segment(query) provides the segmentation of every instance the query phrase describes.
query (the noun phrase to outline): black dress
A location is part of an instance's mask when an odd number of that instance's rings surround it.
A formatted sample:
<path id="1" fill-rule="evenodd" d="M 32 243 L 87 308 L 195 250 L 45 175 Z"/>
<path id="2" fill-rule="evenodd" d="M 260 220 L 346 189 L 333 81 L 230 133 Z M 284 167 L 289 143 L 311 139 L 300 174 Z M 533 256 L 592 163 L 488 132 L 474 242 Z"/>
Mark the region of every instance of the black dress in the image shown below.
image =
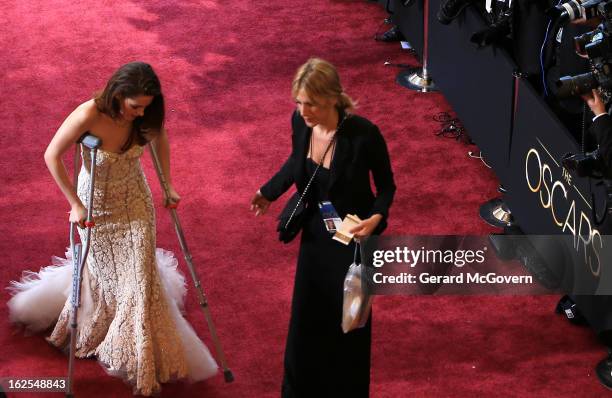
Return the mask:
<path id="1" fill-rule="evenodd" d="M 317 206 L 318 201 L 327 200 L 330 172 L 327 168 L 320 167 L 310 189 L 308 211 L 302 234 L 294 288 L 290 323 L 285 352 L 282 397 L 369 397 L 370 363 L 371 318 L 364 327 L 344 334 L 341 328 L 344 277 L 353 260 L 354 244 L 346 246 L 334 240 L 325 228 Z M 306 175 L 309 179 L 316 168 L 315 162 L 308 158 L 305 163 Z"/>
<path id="2" fill-rule="evenodd" d="M 316 205 L 319 200 L 329 198 L 342 219 L 349 213 L 365 219 L 377 213 L 383 217 L 372 234 L 379 234 L 384 231 L 396 188 L 386 143 L 377 126 L 365 118 L 339 110 L 339 120 L 345 120 L 336 132 L 336 145 L 329 170 L 320 169 L 311 192 L 310 209 L 302 234 L 294 288 L 291 317 L 285 355 L 285 374 L 282 387 L 283 397 L 329 397 L 340 398 L 367 397 L 369 388 L 371 320 L 362 328 L 343 335 L 341 321 L 344 277 L 353 259 L 354 246 L 345 246 L 331 239 L 323 224 Z M 292 149 L 290 155 L 277 173 L 259 189 L 261 194 L 270 201 L 276 200 L 294 184 L 299 192 L 303 192 L 316 165 L 306 158 L 312 132 L 297 110 L 292 116 Z M 375 183 L 376 193 L 372 191 L 371 180 Z"/>

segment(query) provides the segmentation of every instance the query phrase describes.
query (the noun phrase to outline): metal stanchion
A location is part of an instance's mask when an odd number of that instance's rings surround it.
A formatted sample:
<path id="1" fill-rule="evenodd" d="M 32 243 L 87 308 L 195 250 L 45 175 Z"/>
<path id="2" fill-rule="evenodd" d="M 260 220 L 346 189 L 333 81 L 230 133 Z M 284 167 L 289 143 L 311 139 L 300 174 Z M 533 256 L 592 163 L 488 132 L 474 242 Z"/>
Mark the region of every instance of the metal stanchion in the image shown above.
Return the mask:
<path id="1" fill-rule="evenodd" d="M 487 201 L 480 206 L 479 212 L 482 219 L 490 225 L 503 228 L 514 226 L 516 224 L 511 211 L 503 199 L 503 197 L 498 197 Z M 510 142 L 508 148 L 508 159 L 510 156 L 510 151 L 512 147 L 512 142 L 518 107 L 520 81 L 524 76 L 516 70 L 513 74 L 513 85 L 511 113 L 510 128 Z M 498 191 L 503 194 L 507 194 L 507 189 L 500 184 Z M 482 158 L 482 152 L 479 158 L 486 164 Z M 469 152 L 467 156 L 471 156 Z"/>
<path id="2" fill-rule="evenodd" d="M 429 0 L 424 0 L 423 5 L 423 12 L 424 16 L 423 27 L 423 60 L 421 68 L 413 68 L 405 70 L 399 73 L 396 79 L 399 84 L 412 90 L 423 92 L 427 92 L 438 91 L 431 77 L 428 72 L 428 50 L 429 10 Z"/>

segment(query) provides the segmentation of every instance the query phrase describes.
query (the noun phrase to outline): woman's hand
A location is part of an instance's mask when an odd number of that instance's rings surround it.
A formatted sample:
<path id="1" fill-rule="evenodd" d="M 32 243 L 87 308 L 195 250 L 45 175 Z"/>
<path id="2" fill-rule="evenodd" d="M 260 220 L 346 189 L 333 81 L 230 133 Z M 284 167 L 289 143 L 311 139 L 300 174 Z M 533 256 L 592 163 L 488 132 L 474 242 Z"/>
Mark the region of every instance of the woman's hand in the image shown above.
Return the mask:
<path id="1" fill-rule="evenodd" d="M 252 197 L 251 203 L 250 210 L 255 212 L 255 216 L 264 215 L 271 204 L 271 202 L 264 197 L 259 190 L 258 190 L 253 198 Z"/>
<path id="2" fill-rule="evenodd" d="M 366 237 L 372 234 L 382 219 L 384 217 L 380 214 L 374 214 L 369 218 L 362 221 L 356 226 L 349 230 L 349 232 L 354 234 L 354 238 L 358 239 Z"/>
<path id="3" fill-rule="evenodd" d="M 168 196 L 165 197 L 164 202 L 164 207 L 169 208 L 176 208 L 181 200 L 181 198 L 172 185 L 168 185 Z"/>
<path id="4" fill-rule="evenodd" d="M 594 114 L 596 116 L 601 114 L 606 113 L 605 105 L 602 100 L 598 90 L 593 89 L 591 93 L 583 94 L 582 97 L 589 107 Z"/>
<path id="5" fill-rule="evenodd" d="M 87 210 L 82 203 L 80 203 L 73 205 L 69 213 L 69 223 L 75 223 L 81 228 L 85 227 L 84 223 L 87 217 Z"/>

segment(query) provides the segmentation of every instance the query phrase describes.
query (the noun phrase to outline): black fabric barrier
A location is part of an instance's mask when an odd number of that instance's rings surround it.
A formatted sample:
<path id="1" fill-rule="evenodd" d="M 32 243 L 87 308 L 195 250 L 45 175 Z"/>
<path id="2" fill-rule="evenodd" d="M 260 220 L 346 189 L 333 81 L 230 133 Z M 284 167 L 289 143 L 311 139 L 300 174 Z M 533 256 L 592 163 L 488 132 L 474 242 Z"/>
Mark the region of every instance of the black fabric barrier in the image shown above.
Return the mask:
<path id="1" fill-rule="evenodd" d="M 390 10 L 393 12 L 392 17 L 393 21 L 399 28 L 406 39 L 415 51 L 419 59 L 421 59 L 423 48 L 423 2 L 414 0 L 407 6 L 403 6 L 403 1 L 399 0 L 391 0 Z"/>
<path id="2" fill-rule="evenodd" d="M 435 16 L 441 0 L 430 0 L 429 32 L 429 71 L 435 83 L 444 94 L 463 123 L 473 141 L 478 145 L 486 160 L 494 169 L 501 182 L 505 185 L 508 175 L 508 161 L 510 141 L 513 88 L 513 72 L 516 68 L 515 64 L 504 51 L 490 47 L 479 49 L 469 41 L 471 34 L 485 27 L 482 17 L 470 8 L 456 20 L 448 25 L 443 25 L 438 22 Z"/>
<path id="3" fill-rule="evenodd" d="M 581 178 L 562 168 L 561 159 L 565 153 L 579 153 L 580 148 L 574 139 L 538 95 L 525 80 L 520 79 L 518 87 L 518 97 L 510 160 L 510 177 L 506 183 L 508 191 L 504 199 L 520 222 L 521 228 L 528 233 L 542 233 L 549 234 L 568 233 L 558 223 L 563 223 L 570 208 L 574 207 L 577 220 L 581 217 L 587 218 L 583 223 L 585 229 L 587 222 L 591 223 L 591 185 L 588 178 Z M 551 192 L 554 184 L 556 189 Z"/>
<path id="4" fill-rule="evenodd" d="M 526 80 L 520 78 L 517 91 L 517 102 L 511 148 L 509 178 L 506 182 L 508 191 L 504 198 L 523 231 L 528 234 L 568 235 L 573 238 L 562 248 L 556 249 L 550 246 L 550 241 L 534 244 L 544 260 L 549 262 L 548 268 L 552 269 L 568 259 L 568 253 L 574 256 L 575 260 L 582 263 L 582 267 L 571 267 L 576 270 L 573 276 L 577 285 L 583 286 L 612 285 L 611 269 L 602 264 L 604 258 L 610 260 L 611 241 L 602 237 L 604 231 L 594 222 L 592 193 L 595 193 L 596 208 L 602 213 L 604 206 L 603 191 L 593 189 L 596 180 L 579 177 L 562 166 L 561 160 L 566 153 L 578 153 L 580 148 L 574 139 Z"/>
<path id="5" fill-rule="evenodd" d="M 601 213 L 605 204 L 605 190 L 594 180 L 577 177 L 570 173 L 564 176 L 562 168 L 554 163 L 543 147 L 547 149 L 558 164 L 564 153 L 577 153 L 581 150 L 575 139 L 525 79 L 514 77 L 516 66 L 511 57 L 502 49 L 491 46 L 479 49 L 469 41 L 472 34 L 486 27 L 484 19 L 470 6 L 449 25 L 442 25 L 435 19 L 442 0 L 431 0 L 429 18 L 429 71 L 436 84 L 446 97 L 502 183 L 509 191 L 505 199 L 522 229 L 528 234 L 548 234 L 563 233 L 551 217 L 551 209 L 540 206 L 537 197 L 526 184 L 525 156 L 531 148 L 539 151 L 540 158 L 548 164 L 546 178 L 555 177 L 548 188 L 557 180 L 566 182 L 569 203 L 558 203 L 557 211 L 566 211 L 574 201 L 578 217 L 587 218 L 593 227 L 591 193 L 595 195 L 596 208 Z M 399 0 L 393 0 L 391 7 L 395 9 L 394 18 L 400 26 L 422 29 L 423 0 L 404 7 Z M 416 43 L 417 32 L 413 32 L 406 38 Z"/>
<path id="6" fill-rule="evenodd" d="M 469 40 L 472 34 L 485 26 L 482 17 L 468 7 L 460 17 L 447 26 L 440 24 L 435 17 L 441 0 L 432 0 L 430 4 L 429 23 L 429 71 L 436 84 L 444 94 L 508 192 L 504 198 L 522 231 L 527 234 L 565 234 L 571 237 L 569 246 L 557 247 L 532 238 L 534 249 L 540 255 L 524 259 L 536 268 L 553 270 L 570 257 L 580 258 L 585 267 L 575 267 L 572 279 L 583 286 L 612 285 L 612 269 L 601 259 L 612 258 L 612 245 L 605 245 L 606 239 L 598 239 L 598 235 L 612 234 L 612 219 L 599 226 L 594 220 L 603 213 L 605 205 L 605 191 L 599 180 L 578 177 L 561 166 L 561 159 L 565 153 L 579 153 L 580 149 L 575 139 L 526 80 L 513 78 L 515 63 L 503 50 L 491 48 L 477 49 Z M 579 296 L 573 297 L 595 331 L 612 330 L 612 315 L 609 296 Z M 396 22 L 413 45 L 419 44 L 418 50 L 421 55 L 422 43 L 413 29 L 422 29 L 422 24 L 414 11 L 407 8 L 393 15 Z M 422 12 L 422 1 L 417 0 L 419 6 L 411 5 Z M 593 207 L 600 213 L 594 216 Z M 564 283 L 571 279 L 564 275 Z"/>

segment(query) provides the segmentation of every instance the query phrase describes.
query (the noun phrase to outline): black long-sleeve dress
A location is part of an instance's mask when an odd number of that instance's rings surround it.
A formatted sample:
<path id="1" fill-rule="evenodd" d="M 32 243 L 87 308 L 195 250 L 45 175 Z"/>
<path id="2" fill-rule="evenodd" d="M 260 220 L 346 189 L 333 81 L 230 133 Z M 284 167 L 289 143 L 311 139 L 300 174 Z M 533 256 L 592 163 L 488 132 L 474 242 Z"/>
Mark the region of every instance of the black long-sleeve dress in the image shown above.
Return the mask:
<path id="1" fill-rule="evenodd" d="M 352 114 L 337 133 L 337 143 L 330 169 L 320 168 L 309 190 L 307 215 L 302 233 L 296 273 L 289 329 L 285 353 L 282 397 L 365 397 L 369 396 L 371 318 L 363 328 L 343 334 L 341 324 L 344 276 L 353 260 L 354 245 L 346 246 L 332 239 L 326 230 L 316 204 L 322 200 L 331 200 L 342 219 L 347 214 L 355 214 L 364 219 L 376 213 L 384 216 L 375 233 L 380 233 L 384 228 L 395 190 L 386 144 L 377 127 L 365 119 Z M 276 175 L 261 188 L 262 196 L 274 201 L 295 182 L 301 193 L 317 165 L 306 157 L 311 131 L 306 125 L 298 112 L 293 114 L 293 148 L 291 156 Z M 370 186 L 370 171 L 373 175 L 377 193 L 375 197 Z M 341 111 L 340 120 L 345 115 Z"/>

